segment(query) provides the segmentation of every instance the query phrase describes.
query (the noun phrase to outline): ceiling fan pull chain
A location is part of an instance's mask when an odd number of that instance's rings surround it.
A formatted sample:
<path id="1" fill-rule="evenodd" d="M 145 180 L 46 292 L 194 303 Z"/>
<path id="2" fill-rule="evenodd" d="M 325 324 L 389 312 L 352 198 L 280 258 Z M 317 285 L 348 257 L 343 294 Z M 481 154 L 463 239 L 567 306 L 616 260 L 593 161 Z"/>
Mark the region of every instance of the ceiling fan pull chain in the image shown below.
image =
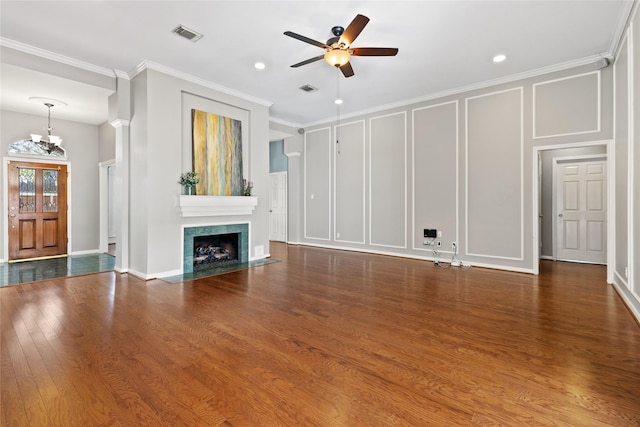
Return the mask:
<path id="1" fill-rule="evenodd" d="M 336 86 L 337 90 L 336 103 L 337 112 L 336 129 L 336 134 L 337 154 L 339 155 L 340 153 L 339 136 L 338 137 L 340 122 L 340 103 L 337 101 L 341 100 L 339 86 L 340 88 L 340 70 L 337 66 L 336 69 L 336 82 L 337 82 Z"/>

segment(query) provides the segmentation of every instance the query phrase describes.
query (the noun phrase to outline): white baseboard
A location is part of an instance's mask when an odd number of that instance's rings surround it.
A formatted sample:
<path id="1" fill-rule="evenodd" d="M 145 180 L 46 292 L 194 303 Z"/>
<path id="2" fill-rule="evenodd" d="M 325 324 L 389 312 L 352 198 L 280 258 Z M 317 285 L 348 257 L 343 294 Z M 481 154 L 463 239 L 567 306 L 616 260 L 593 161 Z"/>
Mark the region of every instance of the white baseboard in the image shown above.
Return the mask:
<path id="1" fill-rule="evenodd" d="M 68 254 L 73 256 L 76 255 L 84 255 L 97 254 L 102 253 L 97 249 L 91 249 L 93 250 L 75 251 L 71 252 Z"/>
<path id="2" fill-rule="evenodd" d="M 135 270 L 130 269 L 126 272 L 138 278 L 146 281 L 151 280 L 157 278 L 157 275 L 151 275 L 145 274 Z"/>
<path id="3" fill-rule="evenodd" d="M 435 259 L 430 256 L 426 256 L 395 253 L 396 252 L 377 251 L 366 249 L 346 247 L 308 243 L 299 243 L 299 245 L 323 248 L 329 249 L 349 251 L 363 253 L 367 253 L 379 255 L 392 256 L 402 258 L 432 261 Z M 464 259 L 460 259 L 461 262 L 473 266 L 492 269 L 515 272 L 530 274 L 534 273 L 533 269 L 529 269 L 516 267 L 511 267 L 500 265 L 482 263 L 470 262 Z M 440 256 L 439 260 L 444 263 L 448 263 L 451 257 L 444 257 Z M 441 251 L 441 254 L 446 254 L 451 255 L 451 251 Z"/>
<path id="4" fill-rule="evenodd" d="M 614 280 L 613 284 L 612 284 L 626 305 L 638 322 L 640 322 L 640 301 L 625 285 L 621 283 L 617 280 Z M 617 273 L 615 277 L 619 277 Z"/>
<path id="5" fill-rule="evenodd" d="M 155 276 L 152 278 L 157 278 L 161 279 L 162 278 L 185 274 L 184 273 L 182 269 L 177 269 L 175 270 L 167 271 L 154 274 L 153 276 Z M 148 280 L 150 279 L 145 279 Z"/>

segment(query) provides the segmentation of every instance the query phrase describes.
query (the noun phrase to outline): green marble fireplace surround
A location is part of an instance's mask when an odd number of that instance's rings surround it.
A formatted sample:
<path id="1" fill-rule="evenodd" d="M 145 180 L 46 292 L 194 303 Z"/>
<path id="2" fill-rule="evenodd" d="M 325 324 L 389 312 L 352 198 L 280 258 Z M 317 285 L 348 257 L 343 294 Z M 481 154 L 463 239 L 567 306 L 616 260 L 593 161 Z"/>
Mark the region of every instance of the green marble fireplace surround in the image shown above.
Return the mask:
<path id="1" fill-rule="evenodd" d="M 249 223 L 239 223 L 235 224 L 225 224 L 184 227 L 183 254 L 183 273 L 193 273 L 193 260 L 194 238 L 201 236 L 209 236 L 214 235 L 238 233 L 238 261 L 241 263 L 247 263 L 249 260 Z"/>

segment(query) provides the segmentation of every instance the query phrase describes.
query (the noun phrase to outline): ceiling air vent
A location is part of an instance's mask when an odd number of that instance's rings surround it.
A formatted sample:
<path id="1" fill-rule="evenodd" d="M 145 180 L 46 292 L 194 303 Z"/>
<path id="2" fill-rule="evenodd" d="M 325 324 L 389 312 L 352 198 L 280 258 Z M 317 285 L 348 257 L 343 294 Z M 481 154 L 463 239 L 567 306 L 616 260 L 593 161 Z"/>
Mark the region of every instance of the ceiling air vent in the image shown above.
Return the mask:
<path id="1" fill-rule="evenodd" d="M 203 35 L 193 30 L 183 26 L 184 25 L 179 25 L 179 26 L 172 30 L 172 32 L 193 42 L 197 41 L 198 40 L 203 37 Z"/>
<path id="2" fill-rule="evenodd" d="M 314 92 L 318 90 L 318 89 L 310 85 L 307 84 L 300 87 L 298 88 L 306 92 Z"/>

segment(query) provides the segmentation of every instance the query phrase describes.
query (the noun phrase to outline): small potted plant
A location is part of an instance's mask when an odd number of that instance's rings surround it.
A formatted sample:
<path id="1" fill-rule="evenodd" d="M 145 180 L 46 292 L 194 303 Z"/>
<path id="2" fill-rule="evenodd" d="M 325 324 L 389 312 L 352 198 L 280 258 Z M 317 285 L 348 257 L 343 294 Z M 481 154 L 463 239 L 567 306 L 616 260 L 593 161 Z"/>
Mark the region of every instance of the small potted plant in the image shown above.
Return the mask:
<path id="1" fill-rule="evenodd" d="M 253 187 L 253 183 L 244 179 L 243 180 L 243 195 L 246 196 L 251 196 Z"/>
<path id="2" fill-rule="evenodd" d="M 184 195 L 196 195 L 196 190 L 195 186 L 199 181 L 199 179 L 196 172 L 186 172 L 181 175 L 178 183 L 184 187 Z"/>

